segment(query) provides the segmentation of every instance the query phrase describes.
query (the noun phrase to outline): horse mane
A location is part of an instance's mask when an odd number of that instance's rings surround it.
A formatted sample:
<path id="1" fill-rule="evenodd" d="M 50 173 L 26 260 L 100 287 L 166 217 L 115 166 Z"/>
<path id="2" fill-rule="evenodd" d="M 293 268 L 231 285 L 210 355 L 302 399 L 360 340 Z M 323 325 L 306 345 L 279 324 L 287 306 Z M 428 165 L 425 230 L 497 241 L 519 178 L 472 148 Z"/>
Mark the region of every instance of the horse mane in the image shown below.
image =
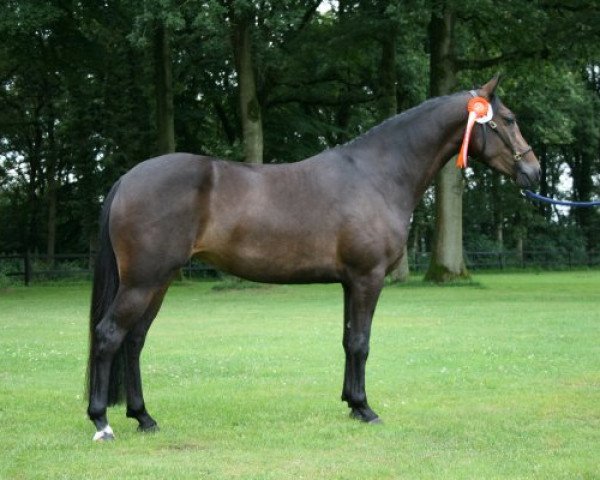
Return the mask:
<path id="1" fill-rule="evenodd" d="M 458 92 L 453 94 L 430 98 L 419 104 L 404 111 L 390 117 L 378 124 L 372 127 L 367 131 L 343 144 L 339 145 L 339 147 L 353 146 L 369 139 L 385 130 L 392 125 L 396 128 L 399 123 L 405 123 L 410 124 L 414 122 L 415 118 L 420 116 L 436 108 L 441 104 L 446 102 L 449 98 L 464 94 L 464 92 Z"/>

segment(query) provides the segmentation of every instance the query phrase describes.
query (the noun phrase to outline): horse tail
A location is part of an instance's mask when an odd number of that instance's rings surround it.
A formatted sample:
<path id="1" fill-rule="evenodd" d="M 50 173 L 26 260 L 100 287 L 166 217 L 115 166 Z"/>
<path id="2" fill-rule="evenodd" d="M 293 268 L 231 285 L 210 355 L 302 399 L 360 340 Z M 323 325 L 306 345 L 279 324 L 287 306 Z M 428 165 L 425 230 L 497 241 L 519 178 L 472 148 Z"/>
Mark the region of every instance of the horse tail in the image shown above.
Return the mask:
<path id="1" fill-rule="evenodd" d="M 86 385 L 88 398 L 92 391 L 92 387 L 95 356 L 96 340 L 95 329 L 106 314 L 116 296 L 120 283 L 115 253 L 109 236 L 109 222 L 111 206 L 121 181 L 117 181 L 110 190 L 105 200 L 100 217 L 100 229 L 98 251 L 95 262 L 93 280 L 89 330 L 89 350 Z M 123 402 L 125 387 L 124 382 L 125 360 L 125 348 L 121 346 L 114 356 L 111 368 L 109 381 L 108 406 Z"/>

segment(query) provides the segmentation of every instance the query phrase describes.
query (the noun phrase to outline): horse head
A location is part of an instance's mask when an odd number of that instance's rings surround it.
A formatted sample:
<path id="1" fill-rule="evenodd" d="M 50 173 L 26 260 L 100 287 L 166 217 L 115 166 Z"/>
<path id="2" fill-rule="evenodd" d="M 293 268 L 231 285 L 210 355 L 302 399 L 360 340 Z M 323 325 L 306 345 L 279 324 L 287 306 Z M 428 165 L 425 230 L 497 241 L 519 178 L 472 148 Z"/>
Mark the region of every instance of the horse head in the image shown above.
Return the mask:
<path id="1" fill-rule="evenodd" d="M 474 135 L 471 153 L 478 159 L 501 173 L 510 177 L 521 187 L 526 188 L 538 183 L 540 176 L 540 164 L 533 151 L 521 134 L 516 118 L 512 111 L 503 104 L 495 93 L 500 78 L 496 76 L 479 89 L 471 93 L 476 96 L 485 98 L 492 107 L 492 116 L 490 120 L 478 126 Z"/>

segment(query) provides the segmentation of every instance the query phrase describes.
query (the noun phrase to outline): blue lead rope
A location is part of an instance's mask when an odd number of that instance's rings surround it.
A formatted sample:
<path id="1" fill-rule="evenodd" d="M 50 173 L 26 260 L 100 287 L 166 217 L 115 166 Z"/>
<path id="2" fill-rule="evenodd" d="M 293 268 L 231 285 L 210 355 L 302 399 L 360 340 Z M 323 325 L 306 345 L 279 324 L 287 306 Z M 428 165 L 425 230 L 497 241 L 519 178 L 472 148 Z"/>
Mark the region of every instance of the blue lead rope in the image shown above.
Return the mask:
<path id="1" fill-rule="evenodd" d="M 600 206 L 600 201 L 583 202 L 575 201 L 567 201 L 557 200 L 542 196 L 533 192 L 528 190 L 524 190 L 524 194 L 531 199 L 552 204 L 557 205 L 572 207 L 589 207 Z"/>

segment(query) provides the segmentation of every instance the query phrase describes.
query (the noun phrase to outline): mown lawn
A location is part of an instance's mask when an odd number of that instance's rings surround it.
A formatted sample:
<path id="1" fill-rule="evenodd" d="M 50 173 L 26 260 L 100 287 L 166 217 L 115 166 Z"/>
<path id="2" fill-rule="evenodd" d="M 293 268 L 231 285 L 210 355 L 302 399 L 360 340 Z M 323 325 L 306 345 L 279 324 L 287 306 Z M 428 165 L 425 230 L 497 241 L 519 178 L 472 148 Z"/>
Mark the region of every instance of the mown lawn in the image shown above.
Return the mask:
<path id="1" fill-rule="evenodd" d="M 147 406 L 162 427 L 158 434 L 137 434 L 135 422 L 125 418 L 123 406 L 109 410 L 117 441 L 103 444 L 92 443 L 93 425 L 86 419 L 83 392 L 87 339 L 88 284 L 20 287 L 0 292 L 0 478 L 245 479 L 486 479 L 503 478 L 600 479 L 600 272 L 559 273 L 478 275 L 471 286 L 433 288 L 416 281 L 407 286 L 385 288 L 376 313 L 367 372 L 367 389 L 371 405 L 385 422 L 378 426 L 363 425 L 348 418 L 346 405 L 339 400 L 343 372 L 341 287 L 333 285 L 283 286 L 253 289 L 213 291 L 211 283 L 187 283 L 173 286 L 150 333 L 142 359 Z"/>

